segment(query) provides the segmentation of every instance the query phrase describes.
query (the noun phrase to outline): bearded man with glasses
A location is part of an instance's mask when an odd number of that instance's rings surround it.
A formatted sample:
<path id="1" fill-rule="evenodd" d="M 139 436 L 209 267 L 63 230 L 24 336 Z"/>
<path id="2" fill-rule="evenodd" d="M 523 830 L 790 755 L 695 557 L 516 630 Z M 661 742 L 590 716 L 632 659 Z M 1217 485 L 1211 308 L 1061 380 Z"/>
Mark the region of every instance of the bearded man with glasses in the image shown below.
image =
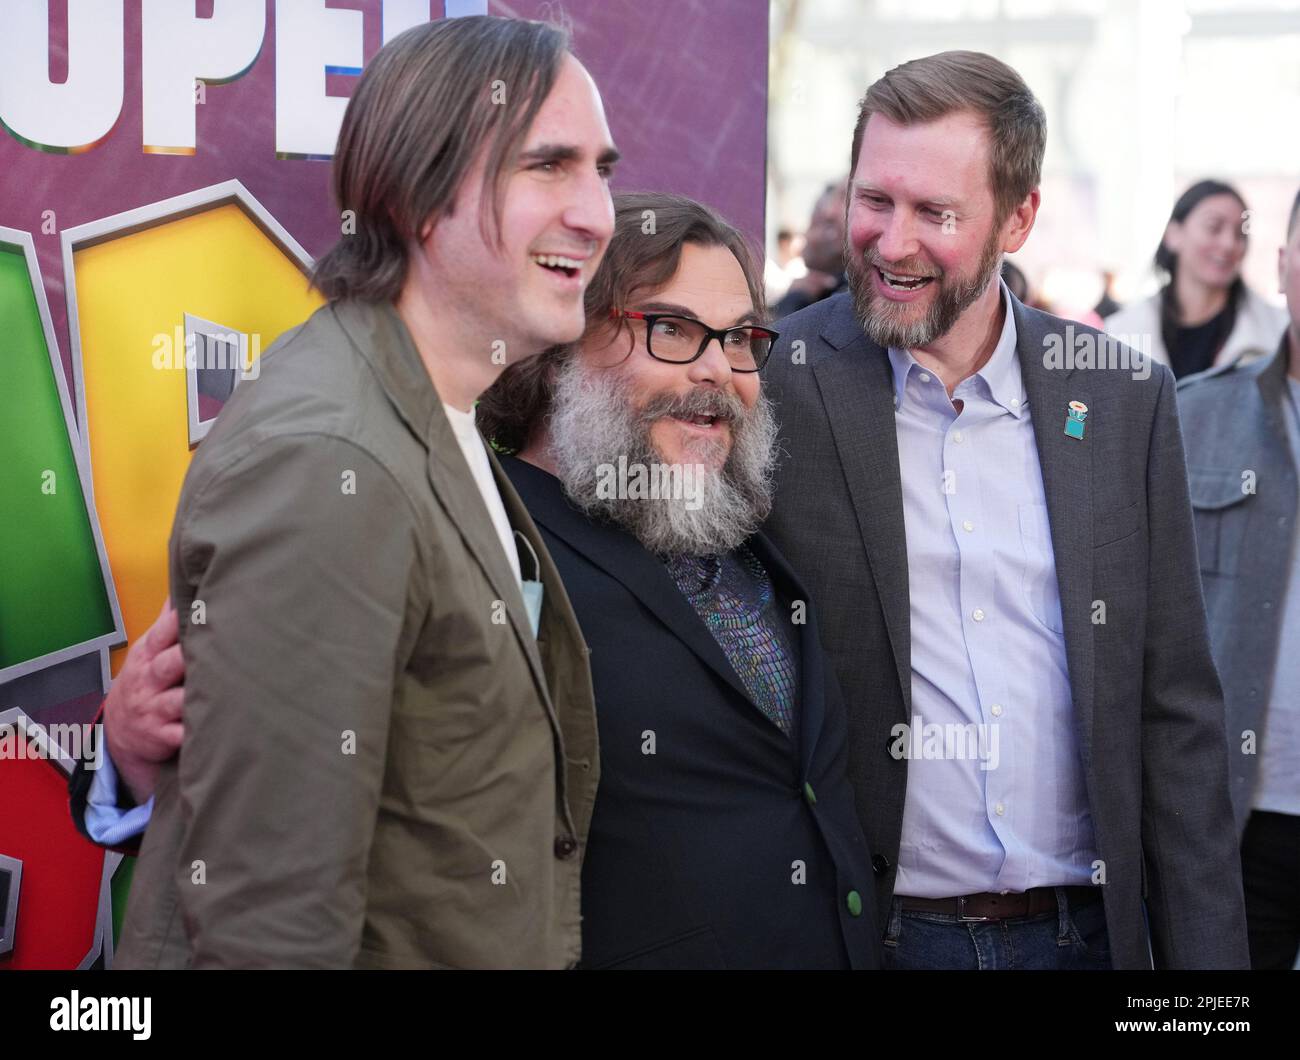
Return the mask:
<path id="1" fill-rule="evenodd" d="M 876 968 L 879 942 L 871 902 L 872 870 L 846 774 L 846 724 L 838 687 L 824 662 L 813 610 L 801 582 L 758 529 L 770 508 L 777 429 L 759 377 L 777 335 L 761 322 L 761 276 L 741 235 L 711 210 L 686 198 L 657 194 L 615 196 L 615 234 L 586 294 L 584 338 L 508 368 L 477 406 L 478 422 L 501 450 L 503 467 L 542 533 L 588 641 L 600 736 L 601 776 L 583 869 L 583 964 L 593 968 Z"/>

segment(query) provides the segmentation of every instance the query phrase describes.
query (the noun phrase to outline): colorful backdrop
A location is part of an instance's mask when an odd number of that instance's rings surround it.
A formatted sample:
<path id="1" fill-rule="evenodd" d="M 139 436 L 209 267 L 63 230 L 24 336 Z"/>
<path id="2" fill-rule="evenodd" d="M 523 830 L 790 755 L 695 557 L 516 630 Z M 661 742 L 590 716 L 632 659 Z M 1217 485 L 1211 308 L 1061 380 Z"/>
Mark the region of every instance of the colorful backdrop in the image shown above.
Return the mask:
<path id="1" fill-rule="evenodd" d="M 318 304 L 304 279 L 312 258 L 332 244 L 340 223 L 328 191 L 330 153 L 348 96 L 363 65 L 393 34 L 427 19 L 485 13 L 563 21 L 601 89 L 613 135 L 624 155 L 615 189 L 668 189 L 710 202 L 759 241 L 764 219 L 768 6 L 765 0 L 549 0 L 95 0 L 5 0 L 0 12 L 0 425 L 0 968 L 91 966 L 112 962 L 114 889 L 120 906 L 129 864 L 77 837 L 66 810 L 67 756 L 35 753 L 50 726 L 91 721 L 128 644 L 156 617 L 167 591 L 166 544 L 178 492 L 192 453 L 232 387 L 257 374 L 256 353 Z"/>

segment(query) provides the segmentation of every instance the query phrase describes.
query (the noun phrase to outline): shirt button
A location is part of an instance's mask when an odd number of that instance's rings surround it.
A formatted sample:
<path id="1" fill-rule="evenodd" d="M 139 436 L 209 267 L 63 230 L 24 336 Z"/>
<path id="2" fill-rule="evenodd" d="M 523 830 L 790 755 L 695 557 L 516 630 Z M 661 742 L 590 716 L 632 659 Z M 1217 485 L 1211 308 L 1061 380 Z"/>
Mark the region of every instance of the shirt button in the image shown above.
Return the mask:
<path id="1" fill-rule="evenodd" d="M 955 431 L 953 434 L 953 441 L 958 444 L 963 443 L 963 433 L 960 431 Z"/>
<path id="2" fill-rule="evenodd" d="M 976 608 L 972 613 L 972 618 L 977 622 L 983 621 L 985 617 L 985 613 L 981 608 Z"/>
<path id="3" fill-rule="evenodd" d="M 968 532 L 973 531 L 974 527 L 973 522 L 969 520 L 965 520 L 962 524 L 964 530 Z"/>
<path id="4" fill-rule="evenodd" d="M 554 853 L 557 858 L 563 860 L 567 859 L 573 855 L 576 851 L 578 846 L 576 839 L 572 836 L 564 835 L 556 838 L 554 842 Z"/>
<path id="5" fill-rule="evenodd" d="M 1020 400 L 1016 398 L 1012 398 L 1009 403 L 1012 408 L 1018 408 L 1021 404 Z"/>
<path id="6" fill-rule="evenodd" d="M 1003 804 L 998 802 L 995 807 L 995 811 L 998 816 L 1003 816 L 1005 812 L 1005 808 Z"/>
<path id="7" fill-rule="evenodd" d="M 992 716 L 999 717 L 1003 714 L 1003 708 L 1001 704 L 993 704 L 991 707 Z"/>
<path id="8" fill-rule="evenodd" d="M 931 381 L 931 376 L 925 372 L 921 372 L 919 375 L 919 380 L 923 383 L 927 383 Z"/>

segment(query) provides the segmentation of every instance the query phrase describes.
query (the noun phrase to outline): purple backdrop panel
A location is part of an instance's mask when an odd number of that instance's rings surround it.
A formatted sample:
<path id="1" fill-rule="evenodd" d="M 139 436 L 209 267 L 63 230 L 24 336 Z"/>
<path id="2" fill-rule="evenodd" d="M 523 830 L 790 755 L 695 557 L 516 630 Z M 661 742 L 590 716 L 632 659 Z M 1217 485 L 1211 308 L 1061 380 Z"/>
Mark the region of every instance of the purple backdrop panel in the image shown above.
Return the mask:
<path id="1" fill-rule="evenodd" d="M 490 13 L 528 18 L 546 18 L 559 11 L 572 28 L 574 52 L 590 70 L 602 93 L 610 128 L 623 155 L 614 189 L 669 191 L 707 202 L 761 244 L 765 220 L 768 47 L 768 0 L 661 0 L 655 3 L 633 0 L 557 4 L 550 0 L 492 0 Z"/>
<path id="2" fill-rule="evenodd" d="M 764 224 L 768 22 L 766 0 L 665 0 L 651 5 L 639 0 L 504 0 L 489 3 L 492 15 L 561 19 L 572 28 L 575 50 L 600 84 L 614 137 L 625 155 L 615 188 L 675 191 L 709 202 L 758 240 Z M 66 374 L 71 371 L 58 231 L 232 178 L 238 178 L 311 254 L 319 255 L 338 235 L 338 218 L 330 197 L 328 161 L 277 158 L 275 148 L 276 25 L 274 0 L 267 0 L 266 29 L 260 53 L 246 73 L 227 83 L 206 85 L 206 99 L 196 108 L 197 149 L 193 155 L 148 154 L 142 149 L 140 4 L 126 0 L 123 31 L 124 73 L 123 100 L 118 122 L 103 141 L 81 154 L 47 153 L 0 131 L 0 223 L 33 234 Z M 68 68 L 67 0 L 50 0 L 50 76 L 63 81 Z M 381 42 L 381 0 L 327 0 L 326 7 L 363 12 L 364 59 L 371 58 Z M 327 79 L 328 94 L 347 96 L 356 78 L 332 72 Z M 193 0 L 197 18 L 212 16 L 214 0 Z M 443 16 L 444 0 L 429 0 L 429 17 Z M 472 9 L 464 0 L 451 0 L 450 11 Z"/>

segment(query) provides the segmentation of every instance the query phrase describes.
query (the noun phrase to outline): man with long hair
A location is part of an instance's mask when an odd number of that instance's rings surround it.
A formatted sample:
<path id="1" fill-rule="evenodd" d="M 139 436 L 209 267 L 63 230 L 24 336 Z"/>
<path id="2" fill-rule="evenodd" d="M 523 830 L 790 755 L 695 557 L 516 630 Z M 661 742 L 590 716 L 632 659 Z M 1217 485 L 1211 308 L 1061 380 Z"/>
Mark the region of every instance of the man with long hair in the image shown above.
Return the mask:
<path id="1" fill-rule="evenodd" d="M 473 404 L 507 364 L 582 334 L 584 294 L 613 228 L 607 177 L 616 158 L 597 90 L 554 26 L 481 16 L 426 24 L 393 39 L 367 67 L 346 110 L 334 163 L 335 196 L 354 229 L 317 263 L 313 279 L 329 303 L 267 351 L 257 383 L 239 388 L 197 453 L 185 482 L 171 539 L 171 582 L 185 661 L 184 737 L 179 758 L 159 766 L 152 819 L 141 850 L 117 961 L 118 967 L 569 967 L 580 958 L 579 869 L 599 771 L 594 712 L 583 638 L 540 535 L 474 426 Z"/>

